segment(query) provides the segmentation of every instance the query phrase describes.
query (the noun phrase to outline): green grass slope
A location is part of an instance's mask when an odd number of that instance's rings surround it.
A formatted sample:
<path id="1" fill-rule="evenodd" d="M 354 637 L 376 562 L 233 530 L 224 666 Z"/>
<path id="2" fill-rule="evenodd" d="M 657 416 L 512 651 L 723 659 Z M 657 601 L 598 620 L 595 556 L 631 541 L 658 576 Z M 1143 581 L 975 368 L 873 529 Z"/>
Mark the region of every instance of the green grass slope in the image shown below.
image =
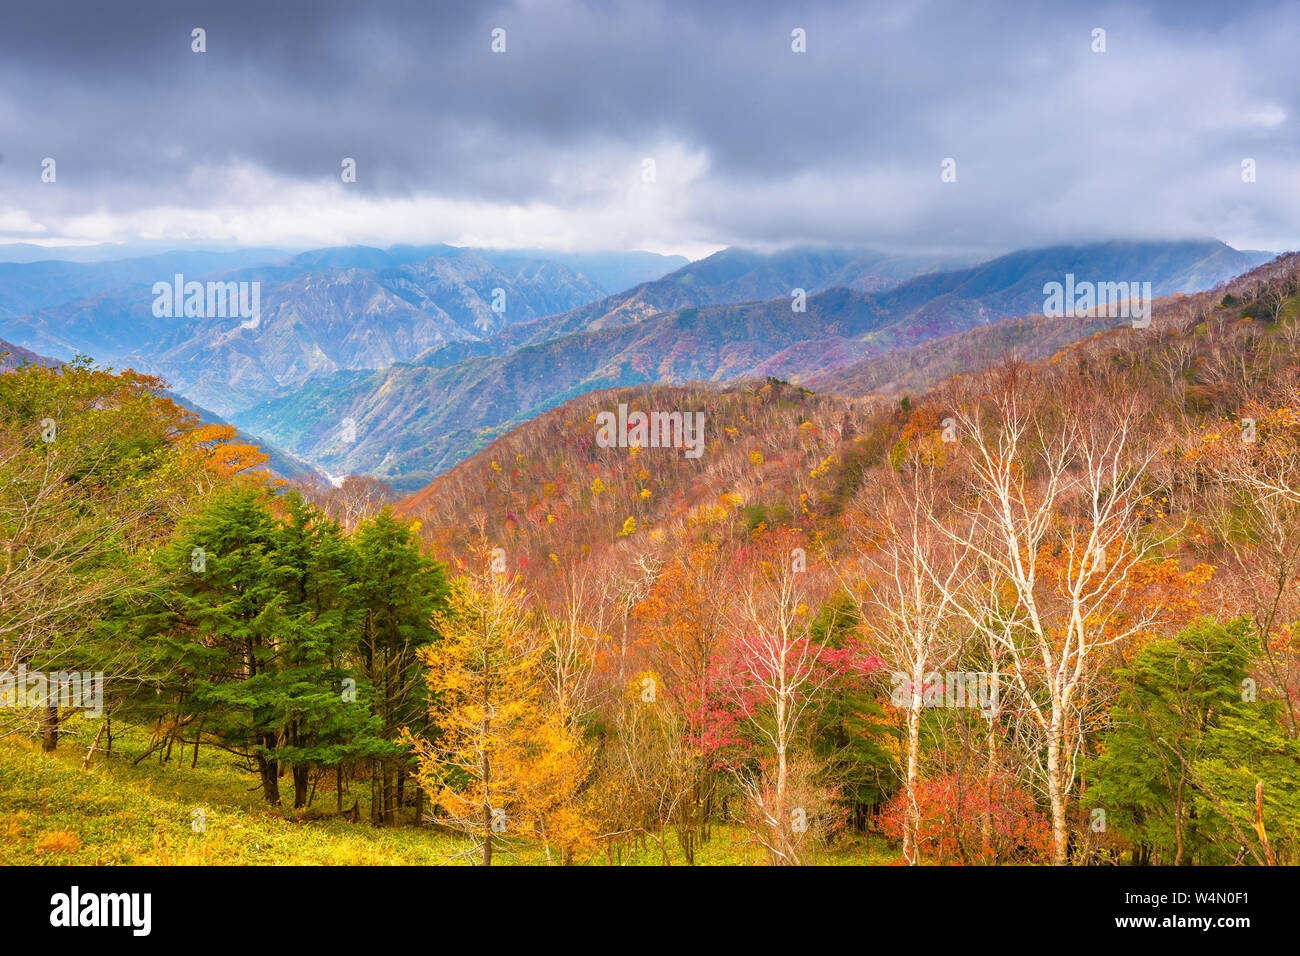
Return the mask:
<path id="1" fill-rule="evenodd" d="M 145 734 L 115 725 L 114 753 L 97 753 L 87 769 L 80 767 L 93 731 L 88 721 L 72 721 L 70 728 L 80 727 L 79 742 L 65 741 L 54 755 L 42 753 L 39 744 L 18 736 L 0 737 L 0 865 L 440 865 L 476 863 L 464 839 L 426 826 L 374 827 L 368 823 L 368 784 L 353 784 L 345 795 L 345 808 L 360 796 L 360 823 L 337 814 L 331 776 L 323 780 L 312 807 L 302 811 L 267 806 L 262 800 L 254 776 L 239 769 L 231 755 L 204 747 L 196 767 L 190 767 L 190 753 L 161 764 L 156 756 L 134 764 L 134 758 L 144 750 Z M 715 826 L 712 839 L 696 852 L 700 865 L 737 865 L 757 862 L 758 856 L 739 828 Z M 818 862 L 844 865 L 889 864 L 896 858 L 874 835 L 869 841 L 853 840 L 824 853 Z M 544 849 L 527 845 L 512 852 L 497 848 L 495 864 L 545 865 Z M 653 839 L 622 862 L 633 865 L 660 865 L 664 861 Z M 195 809 L 203 809 L 207 831 L 196 834 L 191 827 Z M 684 862 L 668 836 L 668 851 L 672 865 Z M 592 864 L 613 863 L 598 853 Z"/>

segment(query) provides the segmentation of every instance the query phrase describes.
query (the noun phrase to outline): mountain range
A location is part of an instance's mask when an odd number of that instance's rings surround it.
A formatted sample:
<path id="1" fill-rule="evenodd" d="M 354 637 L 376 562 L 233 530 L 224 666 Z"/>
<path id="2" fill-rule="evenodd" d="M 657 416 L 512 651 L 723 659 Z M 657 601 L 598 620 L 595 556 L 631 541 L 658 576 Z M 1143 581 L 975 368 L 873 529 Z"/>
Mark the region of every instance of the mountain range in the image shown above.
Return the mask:
<path id="1" fill-rule="evenodd" d="M 99 363 L 162 375 L 184 399 L 285 453 L 332 474 L 371 473 L 410 491 L 514 425 L 588 390 L 645 383 L 725 382 L 766 375 L 836 390 L 926 387 L 935 375 L 1022 347 L 1034 355 L 1126 320 L 1032 320 L 1043 308 L 1043 284 L 1070 275 L 1097 281 L 1150 281 L 1156 297 L 1207 289 L 1272 257 L 1269 253 L 1241 252 L 1213 239 L 1158 242 L 1111 242 L 1018 251 L 996 257 L 894 254 L 859 248 L 798 247 L 769 252 L 731 247 L 696 262 L 646 253 L 560 253 L 437 246 L 332 247 L 264 261 L 265 251 L 176 253 L 104 262 L 0 263 L 0 335 L 26 349 L 61 358 L 88 353 Z M 192 279 L 261 283 L 260 312 L 255 320 L 155 316 L 152 283 L 170 282 L 177 271 Z"/>
<path id="2" fill-rule="evenodd" d="M 378 474 L 401 489 L 413 489 L 522 421 L 588 390 L 653 382 L 729 381 L 771 374 L 797 382 L 1013 317 L 1042 312 L 1044 282 L 1062 279 L 1067 272 L 1101 279 L 1113 276 L 1152 282 L 1153 295 L 1164 296 L 1211 287 L 1272 257 L 1267 253 L 1242 253 L 1214 240 L 1173 243 L 1108 243 L 1015 252 L 969 268 L 920 275 L 873 294 L 827 281 L 843 280 L 850 255 L 829 263 L 823 257 L 797 257 L 810 266 L 799 276 L 785 253 L 772 264 L 782 279 L 811 291 L 799 312 L 787 288 L 782 298 L 656 308 L 685 288 L 705 291 L 700 297 L 727 294 L 733 269 L 713 273 L 708 259 L 658 281 L 562 315 L 514 327 L 472 346 L 481 353 L 451 361 L 445 348 L 377 372 L 342 371 L 307 383 L 295 392 L 236 413 L 232 420 L 333 471 Z M 1074 341 L 1123 320 L 1059 319 L 1049 333 L 1052 342 Z M 497 349 L 501 336 L 524 336 L 523 344 L 509 350 Z M 713 285 L 679 276 L 721 275 Z M 552 338 L 533 330 L 544 323 Z"/>
<path id="3" fill-rule="evenodd" d="M 440 247 L 346 247 L 306 252 L 279 263 L 254 263 L 213 272 L 211 254 L 166 256 L 104 264 L 38 263 L 0 267 L 0 302 L 11 302 L 0 315 L 7 338 L 41 353 L 68 358 L 79 353 L 116 367 L 128 366 L 166 378 L 176 390 L 223 416 L 302 384 L 314 375 L 350 368 L 380 368 L 411 358 L 439 342 L 480 338 L 508 324 L 564 311 L 605 296 L 606 289 L 562 263 L 521 254 Z M 260 315 L 255 323 L 221 317 L 155 316 L 153 283 L 171 283 L 177 272 L 190 280 L 259 283 Z M 57 287 L 56 267 L 73 274 L 90 269 L 97 287 L 93 295 L 52 304 L 38 300 L 28 286 Z M 604 275 L 619 276 L 654 268 L 658 258 L 636 253 L 606 255 Z M 102 291 L 114 275 L 123 280 L 110 291 Z M 38 306 L 24 315 L 12 314 L 31 304 Z"/>

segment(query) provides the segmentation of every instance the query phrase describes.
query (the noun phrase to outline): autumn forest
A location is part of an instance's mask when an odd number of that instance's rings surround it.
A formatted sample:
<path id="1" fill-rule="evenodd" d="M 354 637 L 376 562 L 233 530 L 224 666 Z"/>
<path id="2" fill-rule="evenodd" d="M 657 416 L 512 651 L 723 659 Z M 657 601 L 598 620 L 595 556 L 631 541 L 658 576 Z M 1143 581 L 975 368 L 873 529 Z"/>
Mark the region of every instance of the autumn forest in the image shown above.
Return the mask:
<path id="1" fill-rule="evenodd" d="M 645 385 L 585 393 L 509 431 L 411 496 L 359 475 L 337 484 L 272 476 L 264 453 L 229 426 L 202 424 L 150 376 L 75 363 L 12 363 L 0 377 L 0 695 L 0 858 L 114 862 L 363 862 L 599 864 L 1286 865 L 1300 859 L 1300 258 L 1290 254 L 1207 292 L 1158 299 L 1150 328 L 1115 327 L 1031 361 L 1006 357 L 912 394 L 815 392 L 772 377 L 723 385 Z M 703 451 L 598 440 L 601 417 L 618 408 L 703 417 Z M 52 816 L 38 809 L 56 794 L 83 812 Z"/>

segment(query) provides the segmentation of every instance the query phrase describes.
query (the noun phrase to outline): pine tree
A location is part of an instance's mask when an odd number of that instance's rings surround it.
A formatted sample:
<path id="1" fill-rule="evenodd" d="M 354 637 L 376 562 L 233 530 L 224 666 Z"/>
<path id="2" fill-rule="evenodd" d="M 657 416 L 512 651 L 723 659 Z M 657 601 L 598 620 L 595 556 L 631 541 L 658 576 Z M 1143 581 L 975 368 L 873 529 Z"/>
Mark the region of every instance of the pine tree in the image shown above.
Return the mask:
<path id="1" fill-rule="evenodd" d="M 415 530 L 386 510 L 361 524 L 351 539 L 356 558 L 352 604 L 357 617 L 359 670 L 370 688 L 369 702 L 384 741 L 394 741 L 403 727 L 411 727 L 426 734 L 429 730 L 424 675 L 416 653 L 438 637 L 432 619 L 446 606 L 448 587 L 443 566 L 423 556 Z M 371 754 L 372 823 L 393 823 L 402 800 L 411 757 L 407 748 L 392 744 Z M 417 819 L 420 798 L 417 792 Z"/>
<path id="2" fill-rule="evenodd" d="M 311 771 L 394 751 L 392 737 L 364 704 L 368 689 L 349 667 L 359 657 L 360 613 L 356 606 L 356 556 L 336 525 L 293 494 L 277 502 L 265 489 L 237 488 L 219 495 L 181 526 L 172 542 L 155 557 L 164 580 L 143 626 L 155 643 L 160 697 L 150 708 L 171 735 L 195 725 L 195 747 L 201 732 L 209 734 L 219 746 L 248 756 L 257 763 L 265 800 L 280 803 L 279 778 L 282 763 L 293 770 L 296 807 L 306 806 Z M 272 505 L 282 507 L 283 519 L 276 519 Z"/>
<path id="3" fill-rule="evenodd" d="M 1243 618 L 1224 625 L 1205 619 L 1183 630 L 1174 640 L 1153 640 L 1138 654 L 1130 668 L 1115 671 L 1122 688 L 1110 713 L 1111 730 L 1101 740 L 1102 755 L 1094 761 L 1085 804 L 1106 811 L 1106 825 L 1134 843 L 1137 857 L 1172 864 L 1230 862 L 1235 846 L 1228 848 L 1221 838 L 1229 825 L 1202 786 L 1223 787 L 1248 820 L 1254 797 L 1254 777 L 1245 790 L 1239 780 L 1229 786 L 1230 754 L 1242 744 L 1224 727 L 1258 726 L 1269 717 L 1256 705 L 1242 703 L 1242 688 L 1251 660 L 1250 627 Z"/>

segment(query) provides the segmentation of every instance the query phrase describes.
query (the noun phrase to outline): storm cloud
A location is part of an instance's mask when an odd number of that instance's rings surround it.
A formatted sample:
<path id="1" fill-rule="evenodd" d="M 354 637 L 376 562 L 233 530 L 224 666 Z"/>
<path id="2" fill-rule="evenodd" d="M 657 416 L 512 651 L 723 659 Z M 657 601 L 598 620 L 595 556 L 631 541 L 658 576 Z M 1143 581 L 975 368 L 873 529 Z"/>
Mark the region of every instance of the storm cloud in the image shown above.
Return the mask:
<path id="1" fill-rule="evenodd" d="M 696 254 L 728 244 L 849 243 L 903 250 L 993 250 L 1094 238 L 1215 236 L 1243 248 L 1300 247 L 1300 145 L 1297 134 L 1299 4 L 1289 3 L 1012 4 L 1008 3 L 585 3 L 539 0 L 512 3 L 70 3 L 7 4 L 0 31 L 0 241 L 164 241 L 302 245 L 413 242 L 568 248 L 647 248 Z M 340 180 L 343 158 L 356 160 L 356 183 Z M 191 51 L 194 28 L 206 33 L 206 53 Z M 56 160 L 56 182 L 40 178 L 46 157 Z M 940 180 L 945 159 L 955 160 L 956 182 Z M 806 53 L 791 49 L 796 29 L 806 35 Z M 505 52 L 492 52 L 496 29 L 504 30 Z M 1242 181 L 1245 160 L 1253 160 L 1254 182 Z"/>

